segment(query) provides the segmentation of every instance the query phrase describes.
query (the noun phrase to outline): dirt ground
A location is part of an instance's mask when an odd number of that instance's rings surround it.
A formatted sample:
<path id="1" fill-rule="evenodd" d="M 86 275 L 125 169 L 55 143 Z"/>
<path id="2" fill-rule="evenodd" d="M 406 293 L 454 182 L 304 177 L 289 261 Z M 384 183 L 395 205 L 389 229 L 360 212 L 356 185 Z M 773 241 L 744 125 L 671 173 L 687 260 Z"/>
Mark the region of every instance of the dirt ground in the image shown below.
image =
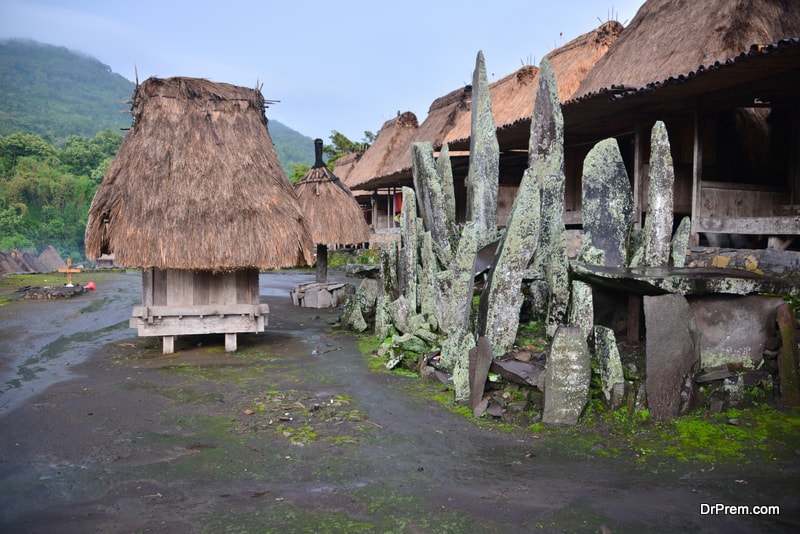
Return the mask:
<path id="1" fill-rule="evenodd" d="M 128 324 L 132 306 L 139 301 L 139 273 L 105 273 L 96 290 L 65 301 L 18 301 L 0 307 L 0 519 L 0 532 L 64 533 L 119 532 L 221 533 L 280 532 L 492 533 L 535 532 L 797 532 L 800 528 L 800 456 L 771 463 L 749 462 L 745 464 L 640 463 L 627 456 L 608 458 L 600 454 L 578 453 L 547 437 L 475 423 L 429 396 L 431 385 L 414 378 L 375 370 L 359 349 L 357 336 L 334 329 L 337 311 L 293 308 L 287 291 L 315 276 L 309 272 L 261 274 L 261 298 L 271 306 L 266 333 L 239 336 L 239 351 L 225 354 L 222 336 L 179 337 L 174 355 L 162 355 L 159 340 L 138 338 Z M 734 514 L 717 506 L 776 506 L 781 510 L 766 516 Z"/>

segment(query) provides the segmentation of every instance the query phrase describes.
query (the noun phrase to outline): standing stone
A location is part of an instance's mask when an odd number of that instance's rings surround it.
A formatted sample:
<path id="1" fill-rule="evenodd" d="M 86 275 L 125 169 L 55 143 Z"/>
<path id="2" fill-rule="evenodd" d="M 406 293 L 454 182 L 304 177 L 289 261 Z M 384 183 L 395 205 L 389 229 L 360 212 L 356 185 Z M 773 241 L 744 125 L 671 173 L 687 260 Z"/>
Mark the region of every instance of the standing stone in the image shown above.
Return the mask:
<path id="1" fill-rule="evenodd" d="M 470 392 L 469 375 L 469 350 L 476 345 L 470 326 L 470 318 L 474 285 L 474 273 L 478 244 L 477 225 L 473 222 L 468 222 L 464 227 L 451 271 L 451 278 L 442 281 L 448 286 L 446 293 L 449 297 L 448 311 L 441 324 L 448 336 L 442 346 L 441 359 L 443 365 L 452 368 L 456 401 L 468 401 Z"/>
<path id="2" fill-rule="evenodd" d="M 605 401 L 613 410 L 620 407 L 624 401 L 625 385 L 625 379 L 621 361 L 613 330 L 599 325 L 594 327 L 595 350 L 600 369 L 601 387 Z"/>
<path id="3" fill-rule="evenodd" d="M 494 240 L 497 232 L 497 202 L 499 183 L 499 144 L 497 139 L 483 52 L 478 51 L 472 86 L 471 126 L 469 169 L 466 180 L 467 198 L 467 220 L 475 222 L 477 226 L 479 249 Z"/>
<path id="4" fill-rule="evenodd" d="M 613 267 L 627 267 L 627 244 L 634 218 L 634 203 L 630 183 L 616 139 L 610 138 L 596 144 L 590 151 L 584 161 L 582 184 L 582 203 L 581 212 L 585 238 L 590 235 L 589 243 L 583 244 L 603 251 L 603 265 Z"/>
<path id="5" fill-rule="evenodd" d="M 544 394 L 544 407 L 542 419 L 543 423 L 573 425 L 577 423 L 588 402 L 591 377 L 590 352 L 581 328 L 561 325 L 556 330 L 547 359 Z"/>
<path id="6" fill-rule="evenodd" d="M 451 244 L 451 249 L 454 251 L 458 243 L 458 234 L 456 230 L 456 208 L 454 182 L 448 144 L 444 143 L 441 148 L 439 157 L 436 161 L 437 172 L 441 179 L 442 185 L 442 194 L 444 198 L 446 220 L 452 222 L 452 227 L 448 226 L 448 231 L 452 231 L 452 234 L 448 236 Z"/>
<path id="7" fill-rule="evenodd" d="M 442 264 L 446 266 L 450 265 L 452 253 L 451 239 L 455 234 L 455 219 L 449 219 L 448 201 L 445 196 L 443 180 L 433 154 L 432 144 L 428 142 L 412 143 L 411 149 L 412 155 L 414 189 L 417 195 L 420 213 L 426 230 L 430 232 L 433 240 L 433 247 Z"/>
<path id="8" fill-rule="evenodd" d="M 695 379 L 700 363 L 700 334 L 697 328 L 695 318 L 686 299 L 681 294 L 669 294 L 661 296 L 644 296 L 644 307 L 646 331 L 646 382 L 647 398 L 651 416 L 658 421 L 668 421 L 680 415 L 687 413 L 697 393 Z"/>
<path id="9" fill-rule="evenodd" d="M 434 317 L 437 324 L 442 312 L 443 299 L 440 294 L 438 285 L 436 282 L 437 263 L 433 249 L 433 244 L 431 232 L 424 232 L 420 252 L 421 257 L 419 290 L 420 298 L 420 310 L 422 314 L 428 317 Z"/>
<path id="10" fill-rule="evenodd" d="M 541 190 L 540 199 L 540 224 L 539 241 L 532 263 L 533 270 L 544 275 L 548 293 L 548 308 L 547 312 L 548 334 L 553 336 L 556 326 L 565 321 L 569 300 L 568 262 L 563 217 L 566 181 L 564 172 L 563 119 L 554 73 L 548 59 L 543 59 L 540 65 L 539 86 L 532 117 L 529 145 L 529 165 L 537 179 Z"/>
<path id="11" fill-rule="evenodd" d="M 389 311 L 389 302 L 386 294 L 382 293 L 378 295 L 376 300 L 375 313 L 375 325 L 374 327 L 376 339 L 383 340 L 394 334 L 395 329 L 394 328 L 391 319 L 391 315 Z"/>
<path id="12" fill-rule="evenodd" d="M 401 233 L 402 244 L 401 255 L 401 269 L 402 273 L 401 284 L 402 294 L 406 297 L 412 313 L 416 312 L 417 294 L 418 240 L 417 235 L 416 196 L 414 190 L 408 187 L 402 187 Z"/>
<path id="13" fill-rule="evenodd" d="M 778 362 L 781 398 L 784 406 L 790 407 L 800 405 L 800 380 L 798 376 L 798 345 L 797 322 L 790 306 L 784 303 L 777 309 L 777 322 L 781 336 L 782 343 L 778 357 Z"/>
<path id="14" fill-rule="evenodd" d="M 398 245 L 397 241 L 392 241 L 387 248 L 381 250 L 380 256 L 381 274 L 381 279 L 383 284 L 384 292 L 388 301 L 392 301 L 400 295 L 397 263 L 398 259 Z"/>
<path id="15" fill-rule="evenodd" d="M 443 330 L 449 334 L 460 328 L 469 330 L 474 288 L 474 278 L 475 260 L 477 253 L 477 229 L 475 224 L 470 222 L 465 224 L 451 271 L 451 276 L 447 277 L 443 282 L 448 299 L 446 318 L 443 322 Z"/>
<path id="16" fill-rule="evenodd" d="M 592 332 L 594 316 L 594 311 L 592 290 L 590 285 L 581 281 L 576 280 L 571 283 L 572 287 L 568 323 L 571 325 L 580 327 L 585 337 L 588 341 Z"/>
<path id="17" fill-rule="evenodd" d="M 539 186 L 532 169 L 528 168 L 524 173 L 509 217 L 506 232 L 498 248 L 492 269 L 490 270 L 486 287 L 481 295 L 479 310 L 477 332 L 479 336 L 486 336 L 495 357 L 503 355 L 512 349 L 519 325 L 520 310 L 524 297 L 521 288 L 523 275 L 538 244 L 540 196 Z"/>
<path id="18" fill-rule="evenodd" d="M 644 266 L 667 266 L 669 261 L 673 221 L 673 202 L 674 170 L 667 130 L 663 122 L 657 121 L 651 130 L 651 153 L 649 169 L 648 210 L 644 228 L 643 256 L 642 261 Z"/>
<path id="19" fill-rule="evenodd" d="M 685 215 L 681 220 L 672 239 L 671 246 L 671 266 L 679 268 L 684 268 L 691 234 L 691 218 Z"/>

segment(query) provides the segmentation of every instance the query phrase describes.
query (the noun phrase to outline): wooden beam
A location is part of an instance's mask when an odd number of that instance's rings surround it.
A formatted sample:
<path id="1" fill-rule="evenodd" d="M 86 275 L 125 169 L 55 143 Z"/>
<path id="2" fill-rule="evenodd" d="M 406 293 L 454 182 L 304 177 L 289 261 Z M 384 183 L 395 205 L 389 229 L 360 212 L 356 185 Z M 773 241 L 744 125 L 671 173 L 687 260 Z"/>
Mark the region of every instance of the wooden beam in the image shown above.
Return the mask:
<path id="1" fill-rule="evenodd" d="M 698 218 L 697 232 L 744 234 L 749 235 L 800 235 L 800 216 L 786 216 L 784 217 L 762 217 Z"/>

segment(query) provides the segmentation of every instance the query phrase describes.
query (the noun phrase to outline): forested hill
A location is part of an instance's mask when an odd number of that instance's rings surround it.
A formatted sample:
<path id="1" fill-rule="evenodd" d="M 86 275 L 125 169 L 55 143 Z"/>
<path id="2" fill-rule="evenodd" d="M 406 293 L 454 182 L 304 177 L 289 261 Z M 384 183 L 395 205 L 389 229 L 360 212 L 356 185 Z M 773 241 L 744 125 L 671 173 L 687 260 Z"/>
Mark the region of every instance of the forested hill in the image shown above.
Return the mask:
<path id="1" fill-rule="evenodd" d="M 121 111 L 130 109 L 129 100 L 136 85 L 122 76 L 111 72 L 110 68 L 94 58 L 59 47 L 26 40 L 2 40 L 0 44 L 0 136 L 18 132 L 35 133 L 48 142 L 61 146 L 69 135 L 92 137 L 104 129 L 119 130 L 130 126 L 131 115 Z"/>
<path id="2" fill-rule="evenodd" d="M 38 254 L 51 244 L 65 258 L 82 261 L 84 254 L 84 234 L 89 206 L 96 190 L 123 140 L 131 121 L 129 101 L 135 88 L 134 84 L 94 58 L 59 47 L 26 40 L 0 40 L 0 251 L 15 250 Z M 269 121 L 269 129 L 279 157 L 287 174 L 292 174 L 293 166 L 314 164 L 314 147 L 313 140 L 275 121 Z"/>
<path id="3" fill-rule="evenodd" d="M 104 130 L 119 131 L 130 126 L 131 120 L 129 102 L 136 85 L 93 57 L 61 47 L 22 39 L 0 39 L 0 135 L 6 136 L 18 132 L 36 134 L 49 143 L 62 148 L 68 136 L 92 137 Z M 293 164 L 314 164 L 314 140 L 274 120 L 269 120 L 270 133 L 282 164 L 287 174 L 291 174 Z"/>

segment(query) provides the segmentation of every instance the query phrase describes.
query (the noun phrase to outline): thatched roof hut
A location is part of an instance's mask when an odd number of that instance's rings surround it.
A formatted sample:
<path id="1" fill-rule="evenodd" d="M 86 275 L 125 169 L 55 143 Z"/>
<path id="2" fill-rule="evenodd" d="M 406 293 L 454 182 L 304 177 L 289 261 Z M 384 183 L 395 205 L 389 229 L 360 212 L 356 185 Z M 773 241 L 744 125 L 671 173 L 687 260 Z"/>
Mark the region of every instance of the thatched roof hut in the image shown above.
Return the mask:
<path id="1" fill-rule="evenodd" d="M 465 172 L 467 159 L 459 156 L 458 152 L 468 151 L 470 138 L 472 87 L 467 85 L 435 100 L 430 106 L 427 117 L 404 144 L 393 142 L 393 154 L 387 154 L 385 147 L 376 148 L 377 143 L 370 148 L 345 182 L 353 189 L 374 189 L 383 185 L 410 185 L 412 161 L 410 147 L 411 143 L 419 141 L 431 142 L 437 150 L 446 142 L 450 147 L 453 166 Z M 527 65 L 489 85 L 492 107 L 499 142 L 506 156 L 513 158 L 512 167 L 526 164 L 531 115 L 538 85 L 538 67 Z M 580 82 L 621 33 L 623 28 L 618 21 L 609 21 L 563 45 L 546 56 L 553 67 L 559 87 L 559 96 L 563 102 L 571 97 Z M 393 131 L 397 126 L 394 119 L 385 124 L 378 139 L 382 138 L 384 130 Z M 364 165 L 368 155 L 372 163 Z"/>
<path id="2" fill-rule="evenodd" d="M 310 231 L 313 242 L 319 244 L 330 244 L 347 245 L 363 243 L 369 240 L 369 230 L 360 207 L 347 186 L 330 170 L 322 160 L 322 139 L 315 139 L 316 162 L 294 186 L 304 216 Z"/>
<path id="3" fill-rule="evenodd" d="M 352 189 L 363 189 L 369 183 L 373 189 L 376 183 L 392 181 L 397 173 L 405 169 L 405 152 L 409 152 L 408 157 L 408 166 L 410 167 L 411 160 L 410 153 L 410 144 L 418 129 L 418 120 L 414 113 L 404 112 L 385 122 L 381 128 L 376 140 L 363 154 L 347 177 L 346 184 Z"/>
<path id="4" fill-rule="evenodd" d="M 498 140 L 504 149 L 527 149 L 532 111 L 538 88 L 538 68 L 527 65 L 489 85 L 493 115 L 497 130 Z M 583 79 L 623 31 L 623 25 L 616 21 L 608 21 L 591 31 L 581 35 L 549 53 L 545 56 L 552 66 L 558 87 L 559 99 L 563 102 L 571 97 Z M 471 123 L 469 114 L 461 118 L 447 134 L 444 140 L 455 150 L 468 149 Z"/>
<path id="5" fill-rule="evenodd" d="M 689 73 L 701 66 L 714 64 L 736 56 L 749 49 L 752 44 L 770 44 L 786 37 L 796 37 L 800 22 L 800 3 L 770 0 L 755 0 L 744 2 L 732 2 L 728 0 L 708 0 L 701 2 L 690 0 L 648 0 L 639 10 L 621 35 L 585 78 L 572 96 L 576 98 L 608 90 L 614 86 L 637 87 Z"/>
<path id="6" fill-rule="evenodd" d="M 350 182 L 350 175 L 360 160 L 364 153 L 363 151 L 359 151 L 343 155 L 335 160 L 334 163 L 333 173 L 347 186 Z"/>
<path id="7" fill-rule="evenodd" d="M 280 164 L 267 128 L 264 99 L 260 91 L 202 79 L 174 77 L 165 79 L 150 78 L 137 87 L 133 96 L 133 123 L 92 202 L 89 213 L 85 238 L 87 257 L 94 259 L 105 253 L 114 253 L 117 266 L 223 272 L 246 268 L 269 269 L 313 263 L 312 242 L 295 194 Z"/>
<path id="8" fill-rule="evenodd" d="M 327 245 L 354 245 L 369 241 L 370 231 L 360 206 L 350 191 L 326 165 L 322 160 L 323 139 L 315 139 L 315 164 L 294 186 L 304 215 L 311 233 L 312 239 L 317 245 L 317 283 L 327 282 Z"/>

